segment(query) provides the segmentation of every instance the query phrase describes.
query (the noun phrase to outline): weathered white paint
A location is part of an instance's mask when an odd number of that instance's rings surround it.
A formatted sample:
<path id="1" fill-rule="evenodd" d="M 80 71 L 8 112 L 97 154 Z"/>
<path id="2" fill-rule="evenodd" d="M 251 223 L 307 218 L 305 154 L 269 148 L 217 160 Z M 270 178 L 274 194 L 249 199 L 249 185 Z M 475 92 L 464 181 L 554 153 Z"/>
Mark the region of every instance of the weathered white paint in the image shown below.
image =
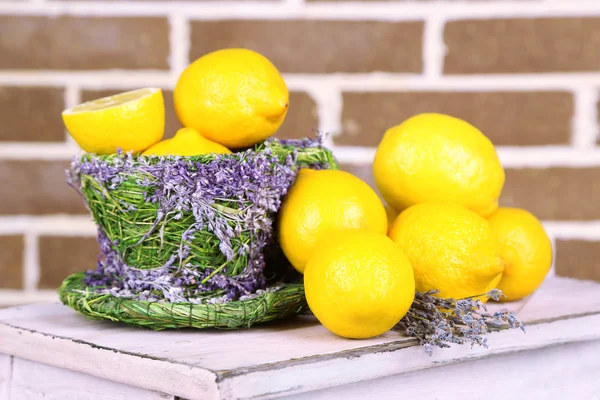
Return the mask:
<path id="1" fill-rule="evenodd" d="M 587 400 L 600 399 L 600 383 L 598 379 L 598 371 L 600 367 L 600 341 L 569 344 L 532 351 L 515 353 L 409 373 L 313 392 L 281 398 L 281 400 L 328 400 L 333 399 L 356 400 L 372 399 L 383 400 L 411 399 L 428 400 L 477 400 L 536 399 L 553 400 L 576 399 Z"/>
<path id="2" fill-rule="evenodd" d="M 449 364 L 509 353 L 524 351 L 573 342 L 600 339 L 600 314 L 574 319 L 561 320 L 545 324 L 529 325 L 526 335 L 520 331 L 514 330 L 491 334 L 488 349 L 478 347 L 456 346 L 449 349 L 435 349 L 432 357 L 426 355 L 421 347 L 413 346 L 402 348 L 400 343 L 368 349 L 363 353 L 353 351 L 313 360 L 305 360 L 295 363 L 291 362 L 267 369 L 255 369 L 221 381 L 220 385 L 226 398 L 247 397 L 258 397 L 267 393 L 279 395 L 309 391 L 413 371 L 423 370 L 443 364 Z"/>
<path id="3" fill-rule="evenodd" d="M 104 321 L 89 321 L 61 305 L 41 305 L 0 311 L 0 352 L 117 382 L 180 396 L 189 400 L 206 399 L 270 398 L 351 384 L 360 381 L 424 370 L 437 366 L 550 347 L 567 343 L 600 340 L 600 284 L 561 278 L 551 278 L 531 297 L 520 302 L 507 304 L 528 324 L 526 335 L 517 329 L 490 334 L 488 349 L 457 346 L 447 349 L 435 349 L 433 357 L 427 356 L 414 340 L 393 331 L 376 338 L 362 341 L 341 339 L 328 332 L 312 318 L 303 317 L 257 327 L 247 331 L 177 331 L 153 332 Z M 501 308 L 501 304 L 488 304 L 491 309 Z"/>
<path id="4" fill-rule="evenodd" d="M 453 1 L 451 7 L 436 7 L 429 3 L 414 2 L 404 3 L 354 1 L 346 4 L 333 1 L 329 2 L 307 3 L 299 7 L 298 1 L 292 0 L 266 4 L 260 1 L 213 1 L 202 2 L 173 1 L 168 4 L 149 1 L 140 2 L 130 1 L 120 1 L 109 7 L 99 2 L 72 1 L 62 2 L 16 2 L 11 6 L 6 3 L 0 3 L 0 14 L 43 15 L 141 16 L 164 16 L 175 10 L 181 10 L 194 19 L 208 20 L 229 18 L 234 19 L 289 19 L 356 20 L 387 20 L 396 21 L 419 20 L 429 16 L 438 16 L 450 19 L 487 19 L 511 17 L 544 17 L 561 16 L 586 17 L 600 15 L 600 4 L 594 1 L 564 2 L 525 1 L 521 0 L 475 3 L 467 0 Z"/>
<path id="5" fill-rule="evenodd" d="M 12 363 L 13 359 L 11 356 L 4 354 L 0 354 L 0 399 L 9 399 L 10 393 L 10 385 L 12 374 Z"/>
<path id="6" fill-rule="evenodd" d="M 11 397 L 6 397 L 6 400 L 173 400 L 173 396 L 117 383 L 80 373 L 62 369 L 18 358 L 14 358 L 13 367 Z"/>

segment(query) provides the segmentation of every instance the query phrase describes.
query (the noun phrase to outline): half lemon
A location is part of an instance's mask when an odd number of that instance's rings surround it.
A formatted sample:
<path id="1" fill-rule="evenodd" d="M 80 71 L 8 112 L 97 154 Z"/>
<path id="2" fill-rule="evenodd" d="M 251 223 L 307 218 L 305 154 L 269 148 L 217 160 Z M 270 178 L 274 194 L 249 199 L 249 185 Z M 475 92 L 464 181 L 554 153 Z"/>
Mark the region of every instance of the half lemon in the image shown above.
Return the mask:
<path id="1" fill-rule="evenodd" d="M 109 154 L 116 153 L 119 148 L 125 152 L 131 151 L 138 153 L 150 147 L 161 140 L 164 134 L 165 120 L 165 112 L 163 95 L 161 89 L 155 88 L 144 88 L 86 102 L 62 112 L 62 118 L 68 132 L 83 150 L 90 153 L 103 154 Z"/>

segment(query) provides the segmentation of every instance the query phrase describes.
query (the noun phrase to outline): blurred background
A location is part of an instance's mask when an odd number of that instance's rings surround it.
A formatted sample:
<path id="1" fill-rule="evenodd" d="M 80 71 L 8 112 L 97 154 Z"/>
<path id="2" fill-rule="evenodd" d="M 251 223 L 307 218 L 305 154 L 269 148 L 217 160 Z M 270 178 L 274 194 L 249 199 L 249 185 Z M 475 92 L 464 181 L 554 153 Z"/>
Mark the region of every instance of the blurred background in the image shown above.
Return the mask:
<path id="1" fill-rule="evenodd" d="M 478 127 L 496 144 L 507 175 L 501 205 L 524 207 L 543 220 L 556 250 L 554 274 L 600 281 L 600 151 L 598 147 L 600 72 L 600 0 L 465 1 L 338 1 L 298 0 L 214 1 L 104 1 L 0 0 L 0 306 L 56 300 L 55 290 L 68 273 L 94 268 L 98 251 L 94 227 L 80 198 L 66 185 L 64 171 L 78 148 L 65 134 L 60 111 L 87 100 L 141 87 L 162 87 L 167 105 L 167 138 L 180 127 L 172 108 L 172 88 L 184 67 L 204 53 L 226 47 L 246 47 L 265 54 L 284 74 L 291 92 L 290 110 L 278 137 L 315 136 L 315 129 L 329 133 L 327 140 L 345 169 L 373 184 L 370 167 L 375 148 L 386 129 L 419 112 L 442 112 L 464 119 Z"/>

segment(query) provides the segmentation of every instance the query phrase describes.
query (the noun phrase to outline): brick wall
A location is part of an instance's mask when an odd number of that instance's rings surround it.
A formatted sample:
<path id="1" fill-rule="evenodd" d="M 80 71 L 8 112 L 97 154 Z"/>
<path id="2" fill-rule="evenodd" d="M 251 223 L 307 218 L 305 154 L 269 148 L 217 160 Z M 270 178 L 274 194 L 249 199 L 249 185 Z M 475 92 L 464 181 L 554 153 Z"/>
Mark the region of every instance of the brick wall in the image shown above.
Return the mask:
<path id="1" fill-rule="evenodd" d="M 279 0 L 219 2 L 215 1 L 96 1 L 9 0 L 0 3 L 0 304 L 53 300 L 56 287 L 69 272 L 93 267 L 97 252 L 94 227 L 77 195 L 65 184 L 63 172 L 77 148 L 63 130 L 60 111 L 86 100 L 137 87 L 156 86 L 165 89 L 167 104 L 167 136 L 178 128 L 170 97 L 178 73 L 194 58 L 221 47 L 242 46 L 258 50 L 270 58 L 284 74 L 292 92 L 290 113 L 279 135 L 289 137 L 307 136 L 316 128 L 333 133 L 328 142 L 346 169 L 372 183 L 369 164 L 384 130 L 417 112 L 433 111 L 448 113 L 475 123 L 497 146 L 508 176 L 502 199 L 504 205 L 525 207 L 543 219 L 556 247 L 556 274 L 600 280 L 600 151 L 597 147 L 600 79 L 600 3 L 592 0 L 452 1 L 443 4 L 426 1 L 366 2 Z"/>

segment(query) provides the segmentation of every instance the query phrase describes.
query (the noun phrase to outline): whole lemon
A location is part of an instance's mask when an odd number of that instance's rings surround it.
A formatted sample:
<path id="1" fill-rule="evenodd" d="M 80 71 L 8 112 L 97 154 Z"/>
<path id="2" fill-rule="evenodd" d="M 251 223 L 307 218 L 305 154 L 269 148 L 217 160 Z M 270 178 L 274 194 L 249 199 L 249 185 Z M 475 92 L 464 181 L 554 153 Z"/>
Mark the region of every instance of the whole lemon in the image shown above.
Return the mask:
<path id="1" fill-rule="evenodd" d="M 389 230 L 389 235 L 404 251 L 414 268 L 416 287 L 417 291 L 439 290 L 438 296 L 457 299 L 486 293 L 497 284 L 504 268 L 500 255 L 500 246 L 493 232 L 491 224 L 484 218 L 463 206 L 456 204 L 445 204 L 426 203 L 413 206 L 401 212 Z"/>
<path id="2" fill-rule="evenodd" d="M 181 156 L 190 156 L 213 153 L 224 154 L 231 154 L 230 150 L 219 144 L 211 141 L 205 138 L 192 128 L 180 128 L 173 138 L 164 140 L 156 144 L 145 151 L 142 155 L 155 155 L 162 156 L 166 155 Z"/>
<path id="3" fill-rule="evenodd" d="M 384 206 L 386 213 L 388 226 L 388 230 L 390 228 L 397 217 L 399 212 L 394 209 L 394 208 L 387 204 L 384 204 Z"/>
<path id="4" fill-rule="evenodd" d="M 373 170 L 375 181 L 384 199 L 396 209 L 400 211 L 415 204 L 430 202 L 451 202 L 463 205 L 484 216 L 491 214 L 497 207 L 497 202 L 505 180 L 505 175 L 493 144 L 476 128 L 467 122 L 447 115 L 432 113 L 424 113 L 410 118 L 401 124 L 387 130 L 377 149 L 374 161 Z"/>
<path id="5" fill-rule="evenodd" d="M 543 282 L 552 264 L 552 245 L 540 221 L 533 215 L 526 210 L 515 208 L 500 208 L 488 218 L 500 244 L 502 258 L 506 264 L 502 277 L 497 288 L 501 290 L 504 296 L 502 300 L 512 301 L 520 299 L 533 293 Z"/>
<path id="6" fill-rule="evenodd" d="M 342 337 L 359 339 L 377 336 L 386 332 L 399 322 L 409 309 L 414 299 L 415 287 L 413 272 L 410 262 L 402 251 L 394 242 L 384 235 L 362 230 L 342 231 L 331 239 L 320 242 L 319 246 L 307 263 L 304 278 L 305 293 L 310 309 L 321 323 L 332 332 Z"/>
<path id="7" fill-rule="evenodd" d="M 71 109 L 63 110 L 62 115 L 63 121 L 69 133 L 83 150 L 90 153 L 103 154 L 114 154 L 119 149 L 125 152 L 132 151 L 136 153 L 144 150 L 160 141 L 164 135 L 165 117 L 164 99 L 161 90 L 156 88 L 145 88 L 98 99 L 83 103 Z"/>
<path id="8" fill-rule="evenodd" d="M 262 141 L 275 133 L 284 120 L 288 109 L 289 97 L 288 89 L 279 71 L 269 60 L 260 54 L 251 50 L 234 48 L 219 50 L 202 56 L 187 67 L 180 76 L 174 90 L 174 104 L 177 115 L 183 126 L 193 128 L 207 138 L 231 149 L 248 147 Z"/>
<path id="9" fill-rule="evenodd" d="M 363 181 L 348 172 L 337 170 L 323 170 L 301 169 L 295 181 L 283 202 L 279 213 L 278 232 L 281 247 L 286 257 L 298 271 L 303 272 L 307 261 L 315 250 L 316 243 L 323 239 L 332 238 L 336 231 L 347 229 L 363 229 L 385 235 L 387 228 L 387 218 L 383 204 L 373 189 Z"/>

